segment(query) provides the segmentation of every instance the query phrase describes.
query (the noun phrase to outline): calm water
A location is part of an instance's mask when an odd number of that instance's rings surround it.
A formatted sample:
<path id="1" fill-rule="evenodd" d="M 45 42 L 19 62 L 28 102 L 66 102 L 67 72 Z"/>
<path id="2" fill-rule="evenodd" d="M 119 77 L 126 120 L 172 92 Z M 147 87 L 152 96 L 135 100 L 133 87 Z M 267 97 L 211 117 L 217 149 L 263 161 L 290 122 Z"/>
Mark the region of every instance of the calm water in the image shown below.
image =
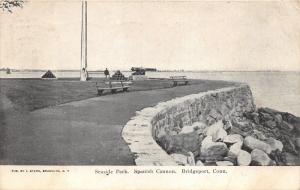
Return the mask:
<path id="1" fill-rule="evenodd" d="M 189 78 L 198 79 L 219 80 L 223 80 L 240 82 L 244 82 L 249 84 L 253 93 L 255 102 L 258 107 L 264 106 L 265 107 L 269 107 L 283 111 L 290 112 L 300 117 L 300 72 L 147 72 L 147 77 L 159 78 L 163 78 L 167 77 L 174 75 L 184 75 Z M 0 78 L 40 78 L 45 72 L 14 72 L 8 76 L 5 72 L 0 72 Z M 79 77 L 79 72 L 55 72 L 54 74 L 58 77 L 62 77 L 66 78 L 73 77 Z M 102 77 L 104 76 L 101 72 L 96 74 L 90 74 L 91 77 Z M 125 76 L 129 76 L 131 72 L 123 72 Z"/>

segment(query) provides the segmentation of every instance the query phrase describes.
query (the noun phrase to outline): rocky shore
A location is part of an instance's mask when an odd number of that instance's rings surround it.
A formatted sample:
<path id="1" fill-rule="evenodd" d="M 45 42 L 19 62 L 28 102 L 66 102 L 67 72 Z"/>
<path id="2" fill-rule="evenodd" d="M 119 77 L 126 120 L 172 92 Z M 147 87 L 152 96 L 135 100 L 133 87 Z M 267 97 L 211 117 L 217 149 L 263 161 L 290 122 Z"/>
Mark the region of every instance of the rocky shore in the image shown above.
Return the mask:
<path id="1" fill-rule="evenodd" d="M 167 134 L 156 139 L 159 145 L 180 165 L 198 166 L 205 165 L 230 166 L 238 165 L 239 166 L 281 166 L 300 165 L 300 118 L 291 114 L 286 112 L 282 112 L 268 108 L 260 108 L 253 111 L 243 113 L 243 115 L 229 115 L 220 120 L 209 125 L 203 122 L 196 122 L 191 125 L 180 126 L 175 128 Z"/>

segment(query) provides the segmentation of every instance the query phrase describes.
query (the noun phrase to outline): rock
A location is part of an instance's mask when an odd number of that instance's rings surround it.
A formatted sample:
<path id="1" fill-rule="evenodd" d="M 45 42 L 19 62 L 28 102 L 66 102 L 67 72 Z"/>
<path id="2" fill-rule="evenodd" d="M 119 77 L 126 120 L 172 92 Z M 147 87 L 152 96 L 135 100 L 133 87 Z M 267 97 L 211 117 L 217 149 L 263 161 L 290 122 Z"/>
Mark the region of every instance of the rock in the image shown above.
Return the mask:
<path id="1" fill-rule="evenodd" d="M 260 121 L 266 121 L 273 120 L 273 118 L 269 113 L 263 112 L 259 112 Z"/>
<path id="2" fill-rule="evenodd" d="M 223 142 L 227 144 L 233 144 L 239 142 L 243 142 L 243 137 L 241 135 L 237 134 L 231 134 L 229 135 L 224 137 Z"/>
<path id="3" fill-rule="evenodd" d="M 244 115 L 246 118 L 251 120 L 255 122 L 253 123 L 259 124 L 259 114 L 256 112 L 245 112 Z"/>
<path id="4" fill-rule="evenodd" d="M 243 132 L 248 132 L 252 130 L 252 127 L 251 122 L 245 120 L 239 121 L 238 121 L 234 119 L 232 121 L 233 128 L 232 129 L 236 128 L 242 131 Z M 243 134 L 239 133 L 237 134 L 241 134 L 241 135 Z"/>
<path id="5" fill-rule="evenodd" d="M 284 145 L 284 147 L 285 151 L 296 154 L 298 154 L 298 151 L 296 149 L 295 144 L 294 144 L 292 139 L 290 139 L 292 138 L 286 135 L 284 135 L 281 139 Z"/>
<path id="6" fill-rule="evenodd" d="M 295 139 L 295 145 L 299 150 L 300 148 L 300 138 L 299 137 Z"/>
<path id="7" fill-rule="evenodd" d="M 283 120 L 281 115 L 280 114 L 276 114 L 274 117 L 275 121 L 279 124 L 281 124 Z"/>
<path id="8" fill-rule="evenodd" d="M 180 134 L 185 134 L 194 132 L 194 127 L 192 126 L 183 126 L 183 127 L 179 133 Z"/>
<path id="9" fill-rule="evenodd" d="M 190 166 L 195 166 L 194 154 L 192 152 L 188 152 L 189 156 L 187 158 L 187 164 Z"/>
<path id="10" fill-rule="evenodd" d="M 252 149 L 251 156 L 251 165 L 266 166 L 270 165 L 272 162 L 272 161 L 267 154 L 263 151 L 258 149 L 254 149 L 253 151 Z"/>
<path id="11" fill-rule="evenodd" d="M 187 156 L 186 156 L 182 154 L 175 153 L 170 155 L 177 164 L 184 166 L 188 165 Z"/>
<path id="12" fill-rule="evenodd" d="M 193 132 L 193 133 L 184 134 L 180 134 L 171 136 L 172 135 L 166 135 L 161 137 L 157 139 L 158 144 L 168 153 L 171 154 L 171 153 L 184 152 L 189 152 L 189 151 L 194 153 L 198 151 L 201 144 L 202 139 L 200 139 L 200 137 L 197 133 Z"/>
<path id="13" fill-rule="evenodd" d="M 202 145 L 200 151 L 200 160 L 202 157 L 202 159 L 210 161 L 211 160 L 219 160 L 223 159 L 223 157 L 227 154 L 228 150 L 228 149 L 225 143 L 221 142 L 213 142 L 211 136 L 207 136 L 202 142 Z"/>
<path id="14" fill-rule="evenodd" d="M 269 156 L 273 161 L 274 159 L 275 165 L 281 166 L 285 166 L 287 162 L 286 159 L 286 155 L 282 152 L 278 151 L 280 150 L 275 150 L 274 152 L 273 150 Z"/>
<path id="15" fill-rule="evenodd" d="M 232 124 L 230 119 L 229 116 L 226 116 L 223 120 L 223 127 L 226 132 L 229 132 L 232 127 Z"/>
<path id="16" fill-rule="evenodd" d="M 265 122 L 264 126 L 269 127 L 267 128 L 273 129 L 277 126 L 276 122 L 272 120 L 269 120 Z"/>
<path id="17" fill-rule="evenodd" d="M 234 164 L 232 162 L 228 161 L 220 161 L 216 162 L 216 165 L 219 166 L 233 166 Z"/>
<path id="18" fill-rule="evenodd" d="M 286 161 L 286 165 L 289 166 L 299 166 L 300 164 L 299 156 L 297 156 L 291 153 L 287 152 L 285 154 Z"/>
<path id="19" fill-rule="evenodd" d="M 239 153 L 237 157 L 237 164 L 240 166 L 246 166 L 250 165 L 251 161 L 251 155 L 247 152 L 243 150 L 239 151 Z"/>
<path id="20" fill-rule="evenodd" d="M 294 126 L 285 121 L 284 120 L 281 124 L 281 128 L 285 130 L 286 131 L 291 132 L 294 128 Z"/>
<path id="21" fill-rule="evenodd" d="M 271 146 L 271 151 L 279 150 L 281 152 L 283 148 L 283 146 L 282 142 L 271 137 L 271 138 L 266 139 L 266 140 L 265 142 Z"/>
<path id="22" fill-rule="evenodd" d="M 294 127 L 295 132 L 298 134 L 300 134 L 300 117 L 297 117 L 291 114 L 286 112 L 287 113 L 281 113 L 283 120 L 290 124 Z"/>
<path id="23" fill-rule="evenodd" d="M 236 143 L 231 146 L 230 146 L 227 156 L 230 158 L 236 159 L 238 155 L 241 150 L 243 143 L 244 142 L 239 142 L 237 143 Z"/>
<path id="24" fill-rule="evenodd" d="M 192 125 L 194 129 L 198 135 L 200 134 L 204 134 L 207 127 L 207 125 L 205 123 L 201 122 L 196 122 L 192 124 Z"/>
<path id="25" fill-rule="evenodd" d="M 251 133 L 251 131 L 249 131 L 245 132 L 240 129 L 236 127 L 232 127 L 230 131 L 230 134 L 239 134 L 243 137 L 249 136 Z"/>
<path id="26" fill-rule="evenodd" d="M 204 165 L 201 160 L 199 160 L 196 162 L 196 166 L 204 166 Z"/>
<path id="27" fill-rule="evenodd" d="M 204 166 L 217 166 L 215 161 L 205 161 L 204 164 Z"/>
<path id="28" fill-rule="evenodd" d="M 236 158 L 226 157 L 224 157 L 224 161 L 229 161 L 232 162 L 235 166 L 236 164 Z"/>
<path id="29" fill-rule="evenodd" d="M 224 137 L 227 136 L 227 132 L 223 129 L 223 123 L 221 120 L 212 125 L 207 128 L 206 132 L 206 136 L 212 136 L 212 140 L 215 142 L 219 140 L 223 140 Z"/>
<path id="30" fill-rule="evenodd" d="M 251 116 L 253 121 L 257 124 L 259 124 L 260 123 L 259 118 L 259 114 L 256 112 L 252 112 Z"/>
<path id="31" fill-rule="evenodd" d="M 272 149 L 270 145 L 264 142 L 254 138 L 255 137 L 247 136 L 244 140 L 244 145 L 251 150 L 258 149 L 263 151 L 267 153 L 268 154 L 270 154 Z"/>
<path id="32" fill-rule="evenodd" d="M 266 138 L 264 134 L 260 131 L 254 129 L 252 132 L 251 136 L 255 138 L 263 141 L 267 139 Z"/>
<path id="33" fill-rule="evenodd" d="M 222 128 L 223 129 L 219 129 L 216 135 L 217 136 L 213 136 L 213 140 L 216 141 L 221 141 L 227 136 L 227 132 Z"/>

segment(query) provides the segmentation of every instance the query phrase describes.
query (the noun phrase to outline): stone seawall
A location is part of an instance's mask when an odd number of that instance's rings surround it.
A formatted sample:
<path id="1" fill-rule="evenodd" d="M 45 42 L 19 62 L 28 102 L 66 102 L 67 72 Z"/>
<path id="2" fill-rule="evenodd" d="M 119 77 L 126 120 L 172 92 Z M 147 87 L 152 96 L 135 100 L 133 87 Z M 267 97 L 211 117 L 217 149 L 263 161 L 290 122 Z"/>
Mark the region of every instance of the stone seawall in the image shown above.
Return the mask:
<path id="1" fill-rule="evenodd" d="M 242 116 L 244 112 L 251 112 L 255 110 L 252 94 L 249 86 L 244 83 L 239 86 L 224 88 L 212 91 L 204 92 L 197 94 L 193 94 L 163 102 L 153 107 L 146 108 L 137 112 L 136 116 L 132 118 L 125 126 L 122 132 L 123 139 L 128 143 L 130 150 L 135 154 L 135 163 L 138 165 L 178 165 L 170 155 L 160 146 L 156 143 L 160 138 L 166 136 L 181 133 L 184 126 L 191 126 L 195 123 L 203 123 L 203 126 L 209 126 L 227 117 L 237 117 Z M 186 138 L 187 142 L 190 138 Z"/>

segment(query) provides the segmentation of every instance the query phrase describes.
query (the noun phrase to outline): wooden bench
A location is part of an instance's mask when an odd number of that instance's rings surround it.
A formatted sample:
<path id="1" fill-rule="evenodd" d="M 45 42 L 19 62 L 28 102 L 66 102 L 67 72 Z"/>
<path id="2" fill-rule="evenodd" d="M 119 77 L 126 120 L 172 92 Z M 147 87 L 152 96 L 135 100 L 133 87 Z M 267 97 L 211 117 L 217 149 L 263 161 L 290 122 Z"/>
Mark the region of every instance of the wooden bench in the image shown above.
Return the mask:
<path id="1" fill-rule="evenodd" d="M 187 76 L 170 76 L 170 78 L 173 82 L 173 86 L 176 86 L 181 83 L 181 84 L 186 85 L 187 85 L 189 81 L 186 77 Z"/>
<path id="2" fill-rule="evenodd" d="M 120 90 L 124 92 L 128 91 L 128 90 L 130 87 L 131 82 L 129 81 L 114 81 L 108 80 L 110 81 L 106 81 L 103 83 L 96 83 L 96 84 L 98 95 L 102 95 L 104 91 L 110 91 L 111 93 L 115 93 Z"/>

